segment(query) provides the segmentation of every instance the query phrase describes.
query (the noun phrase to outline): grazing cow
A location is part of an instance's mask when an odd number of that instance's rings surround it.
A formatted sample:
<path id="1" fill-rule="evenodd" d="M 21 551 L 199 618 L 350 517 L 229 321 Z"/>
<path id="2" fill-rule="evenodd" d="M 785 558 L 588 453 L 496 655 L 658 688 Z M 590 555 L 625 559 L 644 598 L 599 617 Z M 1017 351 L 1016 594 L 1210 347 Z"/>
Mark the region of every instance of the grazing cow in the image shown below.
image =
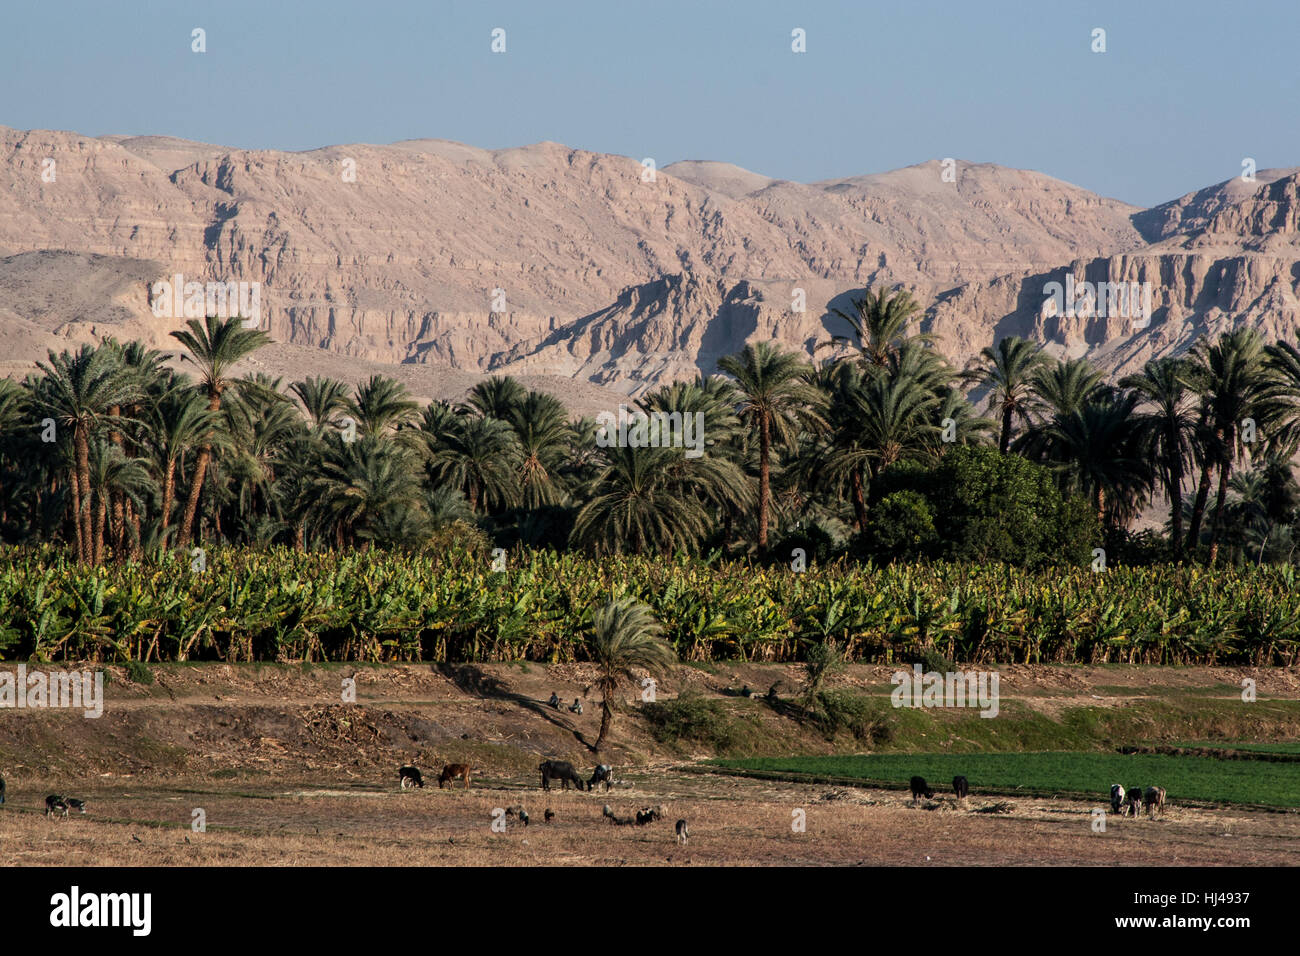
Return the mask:
<path id="1" fill-rule="evenodd" d="M 0 804 L 3 804 L 5 802 L 5 798 L 6 786 L 4 778 L 0 776 Z"/>
<path id="2" fill-rule="evenodd" d="M 1136 818 L 1139 814 L 1140 808 L 1142 801 L 1143 791 L 1141 786 L 1135 786 L 1127 789 L 1125 798 L 1126 800 L 1125 814 Z"/>
<path id="3" fill-rule="evenodd" d="M 953 778 L 953 786 L 954 792 L 958 800 L 965 800 L 969 793 L 969 786 L 967 778 L 961 774 Z"/>
<path id="4" fill-rule="evenodd" d="M 688 827 L 686 819 L 679 819 L 675 826 L 677 837 L 680 844 L 686 844 L 688 837 Z"/>
<path id="5" fill-rule="evenodd" d="M 645 825 L 655 821 L 662 817 L 661 807 L 646 807 L 636 812 L 635 819 L 637 825 Z"/>
<path id="6" fill-rule="evenodd" d="M 1112 808 L 1112 812 L 1118 814 L 1125 801 L 1126 792 L 1124 787 L 1118 784 L 1114 784 L 1110 789 L 1110 801 Z"/>
<path id="7" fill-rule="evenodd" d="M 58 795 L 50 795 L 45 798 L 45 814 L 47 818 L 57 813 L 61 812 L 64 817 L 68 816 L 69 807 L 64 798 Z"/>
<path id="8" fill-rule="evenodd" d="M 597 783 L 604 782 L 607 793 L 612 783 L 612 766 L 603 764 L 596 767 L 590 780 L 587 785 L 587 791 L 592 790 Z"/>
<path id="9" fill-rule="evenodd" d="M 562 703 L 557 694 L 553 691 L 548 703 L 555 709 L 560 709 Z"/>
<path id="10" fill-rule="evenodd" d="M 554 819 L 556 815 L 550 808 L 547 808 L 544 813 L 544 822 L 549 825 Z"/>
<path id="11" fill-rule="evenodd" d="M 450 764 L 444 766 L 438 780 L 440 790 L 445 784 L 453 781 L 458 778 L 464 779 L 465 789 L 469 789 L 471 781 L 471 775 L 472 769 L 470 765 L 454 764 Z"/>
<path id="12" fill-rule="evenodd" d="M 584 790 L 584 783 L 569 762 L 551 760 L 542 762 L 538 768 L 541 773 L 542 786 L 543 790 L 549 790 L 551 780 L 558 780 L 562 782 L 563 789 L 567 790 L 571 781 L 580 790 Z"/>
<path id="13" fill-rule="evenodd" d="M 581 700 L 576 697 L 574 703 L 569 707 L 569 711 L 577 715 L 582 715 L 583 711 Z"/>
<path id="14" fill-rule="evenodd" d="M 402 789 L 409 789 L 413 787 L 423 788 L 424 785 L 421 772 L 415 766 L 409 765 L 404 765 L 399 768 L 399 784 Z"/>
<path id="15" fill-rule="evenodd" d="M 913 776 L 910 781 L 910 789 L 912 794 L 912 798 L 914 805 L 918 800 L 922 794 L 928 799 L 933 798 L 933 793 L 922 776 Z"/>
<path id="16" fill-rule="evenodd" d="M 1147 788 L 1144 794 L 1144 804 L 1149 813 L 1149 817 L 1153 819 L 1158 808 L 1161 816 L 1164 815 L 1166 792 L 1165 788 L 1157 786 L 1153 786 Z"/>

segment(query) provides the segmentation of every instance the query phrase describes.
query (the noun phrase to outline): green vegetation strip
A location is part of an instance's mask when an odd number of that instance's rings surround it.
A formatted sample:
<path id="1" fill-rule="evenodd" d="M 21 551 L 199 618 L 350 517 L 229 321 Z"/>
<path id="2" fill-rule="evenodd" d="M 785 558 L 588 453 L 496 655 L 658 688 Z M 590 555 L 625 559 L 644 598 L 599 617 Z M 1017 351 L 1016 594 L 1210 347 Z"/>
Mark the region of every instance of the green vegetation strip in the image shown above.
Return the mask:
<path id="1" fill-rule="evenodd" d="M 936 793 L 951 792 L 951 780 L 958 774 L 967 776 L 974 796 L 984 788 L 1002 793 L 1093 795 L 1100 801 L 1108 800 L 1110 784 L 1118 783 L 1125 787 L 1157 785 L 1165 786 L 1170 801 L 1243 804 L 1277 808 L 1300 808 L 1300 764 L 1218 760 L 1206 757 L 1181 757 L 1153 754 L 1122 754 L 1059 752 L 1034 753 L 873 755 L 760 758 L 709 761 L 711 765 L 733 770 L 842 780 L 867 784 L 906 785 L 912 775 L 924 776 Z"/>

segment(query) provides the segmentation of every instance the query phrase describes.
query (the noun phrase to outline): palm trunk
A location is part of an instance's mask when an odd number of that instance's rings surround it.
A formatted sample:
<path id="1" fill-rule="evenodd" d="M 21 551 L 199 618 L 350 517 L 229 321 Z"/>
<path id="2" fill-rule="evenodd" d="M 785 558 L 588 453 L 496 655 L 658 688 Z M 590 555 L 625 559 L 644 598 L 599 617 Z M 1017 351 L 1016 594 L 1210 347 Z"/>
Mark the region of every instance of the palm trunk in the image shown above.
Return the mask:
<path id="1" fill-rule="evenodd" d="M 761 553 L 766 551 L 768 542 L 768 514 L 770 494 L 770 422 L 765 412 L 760 420 L 760 466 L 759 511 L 758 546 Z"/>
<path id="2" fill-rule="evenodd" d="M 1196 496 L 1194 501 L 1191 519 L 1184 545 L 1184 550 L 1189 551 L 1198 545 L 1204 513 L 1207 505 L 1210 482 L 1213 468 L 1208 459 L 1203 466 Z"/>
<path id="3" fill-rule="evenodd" d="M 84 425 L 78 424 L 74 437 L 77 462 L 77 478 L 80 491 L 78 505 L 84 556 L 82 560 L 89 560 L 93 540 L 92 531 L 92 504 L 89 475 L 89 449 L 88 436 Z"/>
<path id="4" fill-rule="evenodd" d="M 101 494 L 93 517 L 94 523 L 94 547 L 93 560 L 95 564 L 101 563 L 103 557 L 107 511 L 107 506 Z"/>
<path id="5" fill-rule="evenodd" d="M 1176 553 L 1180 546 L 1183 526 L 1181 485 L 1183 476 L 1182 469 L 1182 460 L 1179 456 L 1172 464 L 1170 469 L 1169 492 L 1171 504 L 1171 520 L 1172 550 Z"/>
<path id="6" fill-rule="evenodd" d="M 1011 407 L 1008 404 L 1003 410 L 1001 431 L 999 445 L 999 452 L 1005 455 L 1008 451 L 1012 426 L 1012 420 L 1013 416 Z"/>
<path id="7" fill-rule="evenodd" d="M 161 522 L 161 530 L 165 532 L 169 525 L 170 512 L 173 501 L 175 489 L 175 459 L 168 459 L 164 480 Z"/>
<path id="8" fill-rule="evenodd" d="M 201 450 L 196 465 L 194 481 L 190 489 L 178 542 L 180 546 L 185 546 L 191 539 L 206 470 L 211 458 L 211 444 L 205 444 Z M 214 413 L 220 411 L 221 399 L 219 390 L 210 393 L 209 410 Z"/>
<path id="9" fill-rule="evenodd" d="M 86 563 L 86 554 L 81 522 L 80 507 L 81 496 L 78 472 L 74 464 L 69 477 L 72 493 L 71 504 L 75 543 L 78 563 Z"/>
<path id="10" fill-rule="evenodd" d="M 1227 490 L 1232 466 L 1231 458 L 1227 458 L 1221 467 L 1218 488 L 1218 500 L 1216 504 L 1212 525 L 1210 544 L 1209 562 L 1212 567 L 1217 559 L 1223 517 L 1226 503 Z"/>
<path id="11" fill-rule="evenodd" d="M 855 519 L 859 533 L 865 533 L 867 518 L 861 467 L 854 466 L 851 478 L 852 492 L 852 500 L 855 513 Z"/>

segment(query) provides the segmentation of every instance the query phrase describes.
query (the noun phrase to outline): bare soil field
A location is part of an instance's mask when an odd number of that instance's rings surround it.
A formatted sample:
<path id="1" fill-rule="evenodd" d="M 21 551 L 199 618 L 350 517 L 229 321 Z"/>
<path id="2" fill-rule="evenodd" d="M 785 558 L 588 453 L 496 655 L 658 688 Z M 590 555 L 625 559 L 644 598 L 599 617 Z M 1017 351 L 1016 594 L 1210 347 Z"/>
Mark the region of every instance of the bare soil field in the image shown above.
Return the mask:
<path id="1" fill-rule="evenodd" d="M 0 711 L 0 772 L 7 780 L 8 800 L 0 810 L 0 865 L 246 865 L 250 866 L 439 865 L 474 866 L 607 865 L 1300 865 L 1300 813 L 1171 805 L 1162 819 L 1109 819 L 1104 834 L 1092 831 L 1092 810 L 1104 805 L 1106 781 L 1099 781 L 1097 801 L 973 794 L 964 808 L 943 792 L 914 806 L 906 792 L 753 779 L 712 773 L 700 763 L 708 748 L 657 740 L 644 719 L 625 705 L 600 760 L 614 765 L 617 782 L 609 792 L 541 791 L 536 766 L 544 758 L 572 760 L 585 778 L 597 760 L 588 748 L 600 720 L 598 701 L 588 697 L 593 673 L 583 666 L 369 667 L 237 666 L 209 664 L 156 667 L 154 683 L 133 683 L 113 667 L 102 718 L 58 711 Z M 1051 714 L 1070 705 L 1117 706 L 1192 691 L 1228 695 L 1244 673 L 1279 700 L 1299 697 L 1295 673 L 1241 669 L 1064 668 L 1004 667 L 1004 695 Z M 705 669 L 681 667 L 659 689 L 668 700 L 685 689 L 739 708 L 751 701 L 730 696 L 738 686 L 798 685 L 798 668 L 722 664 Z M 752 718 L 761 732 L 744 746 L 749 754 L 867 752 L 861 741 L 827 738 L 771 713 Z M 890 668 L 852 668 L 836 679 L 846 687 L 883 694 Z M 438 789 L 435 779 L 443 761 L 474 764 L 473 786 Z M 88 813 L 47 819 L 42 804 L 48 792 L 80 797 Z M 621 818 L 649 806 L 662 806 L 662 818 L 644 826 L 616 825 L 601 814 L 606 804 Z M 422 767 L 426 788 L 402 791 L 396 768 L 407 761 Z M 494 811 L 520 806 L 531 816 L 528 827 L 511 815 L 502 833 L 492 830 Z M 583 697 L 582 716 L 546 705 L 552 689 L 567 702 Z M 357 703 L 340 703 L 341 679 L 356 675 Z M 680 846 L 673 831 L 678 818 L 689 821 L 690 841 Z M 202 811 L 206 832 L 194 831 L 195 811 Z"/>

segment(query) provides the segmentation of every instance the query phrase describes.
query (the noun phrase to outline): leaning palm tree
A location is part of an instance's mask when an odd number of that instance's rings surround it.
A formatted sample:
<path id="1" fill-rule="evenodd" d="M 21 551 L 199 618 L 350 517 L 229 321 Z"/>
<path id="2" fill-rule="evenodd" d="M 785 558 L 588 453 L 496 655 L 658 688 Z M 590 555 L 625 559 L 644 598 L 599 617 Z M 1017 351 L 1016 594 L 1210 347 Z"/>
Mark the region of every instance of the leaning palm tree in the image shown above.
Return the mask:
<path id="1" fill-rule="evenodd" d="M 985 347 L 980 354 L 985 367 L 970 368 L 964 375 L 969 383 L 988 388 L 988 410 L 999 414 L 1001 425 L 998 450 L 1004 454 L 1009 450 L 1016 417 L 1027 422 L 1032 405 L 1034 374 L 1045 360 L 1038 345 L 1012 335 L 1001 339 L 995 347 Z"/>
<path id="2" fill-rule="evenodd" d="M 608 735 L 613 719 L 613 697 L 624 679 L 634 679 L 633 669 L 647 670 L 654 676 L 662 675 L 677 660 L 673 650 L 662 638 L 663 629 L 648 606 L 629 598 L 615 598 L 594 611 L 592 624 L 593 632 L 589 645 L 589 653 L 600 670 L 595 684 L 602 694 L 602 717 L 599 733 L 593 749 L 599 752 Z"/>
<path id="3" fill-rule="evenodd" d="M 209 315 L 204 322 L 194 319 L 187 321 L 188 331 L 175 331 L 171 333 L 188 351 L 181 359 L 195 363 L 201 377 L 200 388 L 207 396 L 209 409 L 214 413 L 220 411 L 223 393 L 230 385 L 229 375 L 233 364 L 272 340 L 261 330 L 243 328 L 243 319 L 234 316 L 224 320 Z M 212 457 L 212 446 L 209 441 L 203 445 L 199 453 L 178 539 L 179 545 L 184 546 L 190 542 L 205 475 Z"/>
<path id="4" fill-rule="evenodd" d="M 779 351 L 766 341 L 747 345 L 741 354 L 723 357 L 718 363 L 719 368 L 735 378 L 740 397 L 739 413 L 741 418 L 758 436 L 759 447 L 758 546 L 761 552 L 767 549 L 770 501 L 771 455 L 773 439 L 787 446 L 795 440 L 800 426 L 807 427 L 824 425 L 821 410 L 825 400 L 824 395 L 811 380 L 813 368 L 799 355 Z"/>
<path id="5" fill-rule="evenodd" d="M 1180 359 L 1164 358 L 1146 362 L 1141 373 L 1130 375 L 1121 380 L 1121 387 L 1134 390 L 1149 410 L 1138 416 L 1139 436 L 1147 458 L 1155 464 L 1170 503 L 1171 525 L 1171 548 L 1176 552 L 1180 549 L 1183 535 L 1182 487 L 1184 475 L 1193 455 L 1193 441 L 1196 431 L 1196 416 L 1192 409 L 1193 395 L 1188 385 L 1186 361 Z"/>

